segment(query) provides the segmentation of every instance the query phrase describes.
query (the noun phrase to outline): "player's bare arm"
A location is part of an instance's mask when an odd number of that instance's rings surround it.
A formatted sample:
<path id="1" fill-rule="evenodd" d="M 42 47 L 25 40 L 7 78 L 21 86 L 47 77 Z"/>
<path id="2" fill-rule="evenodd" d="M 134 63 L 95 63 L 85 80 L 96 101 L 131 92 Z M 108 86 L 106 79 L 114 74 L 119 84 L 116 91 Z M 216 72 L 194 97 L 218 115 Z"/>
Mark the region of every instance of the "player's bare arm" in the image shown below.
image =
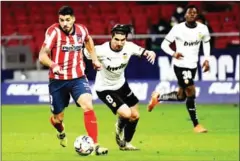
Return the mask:
<path id="1" fill-rule="evenodd" d="M 90 56 L 92 60 L 93 65 L 96 70 L 100 70 L 102 66 L 98 59 L 97 58 L 96 52 L 95 50 L 94 43 L 91 37 L 92 36 L 88 36 L 86 40 L 85 46 L 90 55 Z"/>
<path id="2" fill-rule="evenodd" d="M 177 52 L 176 51 L 173 55 L 174 58 L 178 59 L 182 59 L 184 57 L 181 53 Z"/>
<path id="3" fill-rule="evenodd" d="M 156 56 L 155 52 L 153 51 L 146 50 L 143 55 L 144 56 L 145 56 L 148 61 L 152 64 L 154 64 Z"/>
<path id="4" fill-rule="evenodd" d="M 46 47 L 42 47 L 39 54 L 39 59 L 40 63 L 52 69 L 54 73 L 61 74 L 62 72 L 61 67 L 50 59 L 49 56 L 50 52 L 51 53 L 50 49 L 49 49 Z"/>

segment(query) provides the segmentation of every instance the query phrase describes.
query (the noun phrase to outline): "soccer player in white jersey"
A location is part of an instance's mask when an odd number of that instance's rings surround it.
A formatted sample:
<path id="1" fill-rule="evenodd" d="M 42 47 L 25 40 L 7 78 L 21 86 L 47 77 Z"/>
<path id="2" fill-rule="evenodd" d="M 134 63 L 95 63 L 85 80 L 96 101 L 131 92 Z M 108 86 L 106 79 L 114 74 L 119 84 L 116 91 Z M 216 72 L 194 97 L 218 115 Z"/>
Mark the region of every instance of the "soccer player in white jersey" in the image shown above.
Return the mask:
<path id="1" fill-rule="evenodd" d="M 155 60 L 156 54 L 152 51 L 147 50 L 137 45 L 132 42 L 127 41 L 128 34 L 131 33 L 132 27 L 128 25 L 118 24 L 112 28 L 111 33 L 112 37 L 110 42 L 105 42 L 104 44 L 95 46 L 97 56 L 99 60 L 102 64 L 102 69 L 97 72 L 95 82 L 95 89 L 99 98 L 108 106 L 115 115 L 118 114 L 118 120 L 116 124 L 116 141 L 121 151 L 122 150 L 139 150 L 130 143 L 133 137 L 139 118 L 138 102 L 139 102 L 138 98 L 134 94 L 130 88 L 124 74 L 125 69 L 130 60 L 131 56 L 135 55 L 141 57 L 145 57 L 149 62 L 153 64 Z M 84 54 L 88 57 L 87 50 L 84 50 Z"/>
<path id="2" fill-rule="evenodd" d="M 195 93 L 194 78 L 196 73 L 200 43 L 203 42 L 203 48 L 204 52 L 205 60 L 203 64 L 203 72 L 207 72 L 210 68 L 209 66 L 210 48 L 210 35 L 207 26 L 195 21 L 198 14 L 198 10 L 195 6 L 191 5 L 186 8 L 185 13 L 185 17 L 186 21 L 181 23 L 174 26 L 171 30 L 166 36 L 162 43 L 161 47 L 163 50 L 165 52 L 173 57 L 174 71 L 177 78 L 179 87 L 178 91 L 170 92 L 172 93 L 163 94 L 158 91 L 154 91 L 148 106 L 148 111 L 150 112 L 157 105 L 159 101 L 186 101 L 186 106 L 194 126 L 194 131 L 198 133 L 203 133 L 207 131 L 203 126 L 199 124 L 196 113 L 195 98 Z M 169 46 L 174 40 L 176 44 L 176 51 L 173 51 Z"/>

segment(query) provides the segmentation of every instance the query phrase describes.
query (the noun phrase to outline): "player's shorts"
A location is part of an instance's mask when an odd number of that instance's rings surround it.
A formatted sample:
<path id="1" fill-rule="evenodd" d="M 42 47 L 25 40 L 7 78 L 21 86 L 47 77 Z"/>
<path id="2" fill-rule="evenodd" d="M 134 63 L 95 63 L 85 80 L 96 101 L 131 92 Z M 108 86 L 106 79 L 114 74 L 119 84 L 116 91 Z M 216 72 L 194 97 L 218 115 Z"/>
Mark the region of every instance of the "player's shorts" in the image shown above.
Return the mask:
<path id="1" fill-rule="evenodd" d="M 124 104 L 126 104 L 130 107 L 134 106 L 135 105 L 139 102 L 138 98 L 136 97 L 130 88 L 127 82 L 125 82 L 123 86 L 120 89 L 116 90 L 107 90 L 99 92 L 98 91 L 96 92 L 100 100 L 102 100 L 111 110 L 114 114 L 116 114 L 118 109 Z"/>
<path id="2" fill-rule="evenodd" d="M 196 74 L 197 68 L 192 69 L 188 68 L 186 68 L 178 67 L 174 65 L 174 71 L 176 76 L 178 80 L 178 85 L 182 88 L 184 89 L 189 86 L 194 85 L 194 79 Z"/>
<path id="3" fill-rule="evenodd" d="M 77 101 L 80 96 L 81 95 L 85 93 L 90 93 L 91 95 L 91 90 L 88 82 L 85 76 L 83 76 L 83 77 L 70 80 L 64 80 L 50 79 L 49 85 L 50 101 L 51 106 L 51 110 L 53 114 L 58 114 L 64 110 L 69 104 L 70 98 L 70 94 L 78 107 L 79 105 L 77 102 Z"/>

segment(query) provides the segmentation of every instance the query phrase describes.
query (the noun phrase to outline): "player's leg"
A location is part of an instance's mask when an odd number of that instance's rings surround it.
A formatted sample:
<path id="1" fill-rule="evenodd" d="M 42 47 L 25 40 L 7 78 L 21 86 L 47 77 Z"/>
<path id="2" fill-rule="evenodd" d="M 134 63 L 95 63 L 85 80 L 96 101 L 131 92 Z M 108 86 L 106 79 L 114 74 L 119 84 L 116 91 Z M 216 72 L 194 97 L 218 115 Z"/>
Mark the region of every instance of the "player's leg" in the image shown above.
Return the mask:
<path id="1" fill-rule="evenodd" d="M 69 102 L 70 96 L 68 92 L 65 88 L 65 82 L 63 82 L 59 80 L 51 80 L 49 86 L 50 100 L 52 116 L 50 117 L 50 121 L 53 126 L 57 131 L 57 136 L 60 141 L 60 145 L 64 147 L 68 146 L 67 145 L 67 139 L 65 131 L 64 122 L 63 124 L 64 116 L 64 108 L 67 107 Z"/>
<path id="2" fill-rule="evenodd" d="M 179 87 L 178 91 L 174 91 L 169 93 L 164 94 L 160 94 L 160 92 L 156 91 L 153 92 L 151 96 L 151 100 L 149 102 L 148 107 L 148 111 L 151 112 L 154 107 L 161 101 L 184 101 L 186 100 L 186 96 L 184 90 L 185 86 L 185 82 L 184 77 L 186 75 L 183 75 L 184 68 L 181 68 L 174 66 L 174 71 L 177 78 L 178 79 L 178 83 Z"/>
<path id="3" fill-rule="evenodd" d="M 139 112 L 138 105 L 139 100 L 138 99 L 134 94 L 130 88 L 127 82 L 126 82 L 121 89 L 120 94 L 124 101 L 130 108 L 131 112 L 131 116 L 126 125 L 124 129 L 124 140 L 126 141 L 126 145 L 125 148 L 121 148 L 124 150 L 139 150 L 139 149 L 133 146 L 130 142 L 131 142 L 136 130 L 140 116 Z"/>
<path id="4" fill-rule="evenodd" d="M 187 87 L 185 91 L 186 93 L 187 98 L 186 105 L 187 109 L 189 114 L 194 127 L 194 131 L 198 133 L 204 133 L 208 131 L 201 125 L 199 123 L 197 116 L 196 108 L 195 97 L 195 86 L 193 85 L 191 85 Z"/>
<path id="5" fill-rule="evenodd" d="M 88 134 L 93 140 L 95 144 L 95 151 L 97 155 L 107 154 L 109 149 L 101 147 L 98 144 L 98 130 L 97 119 L 93 108 L 91 91 L 90 87 L 85 77 L 83 77 L 81 78 L 75 79 L 71 81 L 71 93 L 73 98 L 79 107 L 79 105 L 80 105 L 84 112 L 84 122 L 85 128 Z"/>
<path id="6" fill-rule="evenodd" d="M 123 137 L 124 133 L 124 129 L 127 123 L 131 116 L 131 111 L 129 107 L 129 106 L 126 105 L 123 100 L 116 91 L 108 90 L 105 91 L 97 92 L 97 94 L 100 100 L 102 100 L 110 109 L 114 115 L 118 114 L 118 119 L 115 125 L 116 127 L 116 131 L 115 135 L 116 143 L 117 143 L 119 147 L 121 147 L 125 146 L 125 142 Z"/>

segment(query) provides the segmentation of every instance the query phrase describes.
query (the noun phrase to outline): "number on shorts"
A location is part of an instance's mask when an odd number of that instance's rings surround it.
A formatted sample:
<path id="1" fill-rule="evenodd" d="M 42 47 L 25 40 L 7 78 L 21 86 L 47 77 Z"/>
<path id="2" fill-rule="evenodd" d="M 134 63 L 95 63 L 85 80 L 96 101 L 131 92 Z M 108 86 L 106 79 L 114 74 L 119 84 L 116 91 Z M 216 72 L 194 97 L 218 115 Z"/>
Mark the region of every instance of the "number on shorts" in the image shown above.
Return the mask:
<path id="1" fill-rule="evenodd" d="M 110 103 L 113 103 L 113 99 L 109 94 L 108 96 L 107 94 L 106 99 L 108 102 L 108 103 L 112 104 Z"/>
<path id="2" fill-rule="evenodd" d="M 51 111 L 54 111 L 54 108 L 52 104 L 53 103 L 53 99 L 52 95 L 49 95 L 49 98 Z"/>
<path id="3" fill-rule="evenodd" d="M 183 78 L 184 80 L 187 79 L 192 79 L 192 74 L 190 70 L 186 70 L 188 71 L 183 71 L 182 74 L 183 74 Z"/>

